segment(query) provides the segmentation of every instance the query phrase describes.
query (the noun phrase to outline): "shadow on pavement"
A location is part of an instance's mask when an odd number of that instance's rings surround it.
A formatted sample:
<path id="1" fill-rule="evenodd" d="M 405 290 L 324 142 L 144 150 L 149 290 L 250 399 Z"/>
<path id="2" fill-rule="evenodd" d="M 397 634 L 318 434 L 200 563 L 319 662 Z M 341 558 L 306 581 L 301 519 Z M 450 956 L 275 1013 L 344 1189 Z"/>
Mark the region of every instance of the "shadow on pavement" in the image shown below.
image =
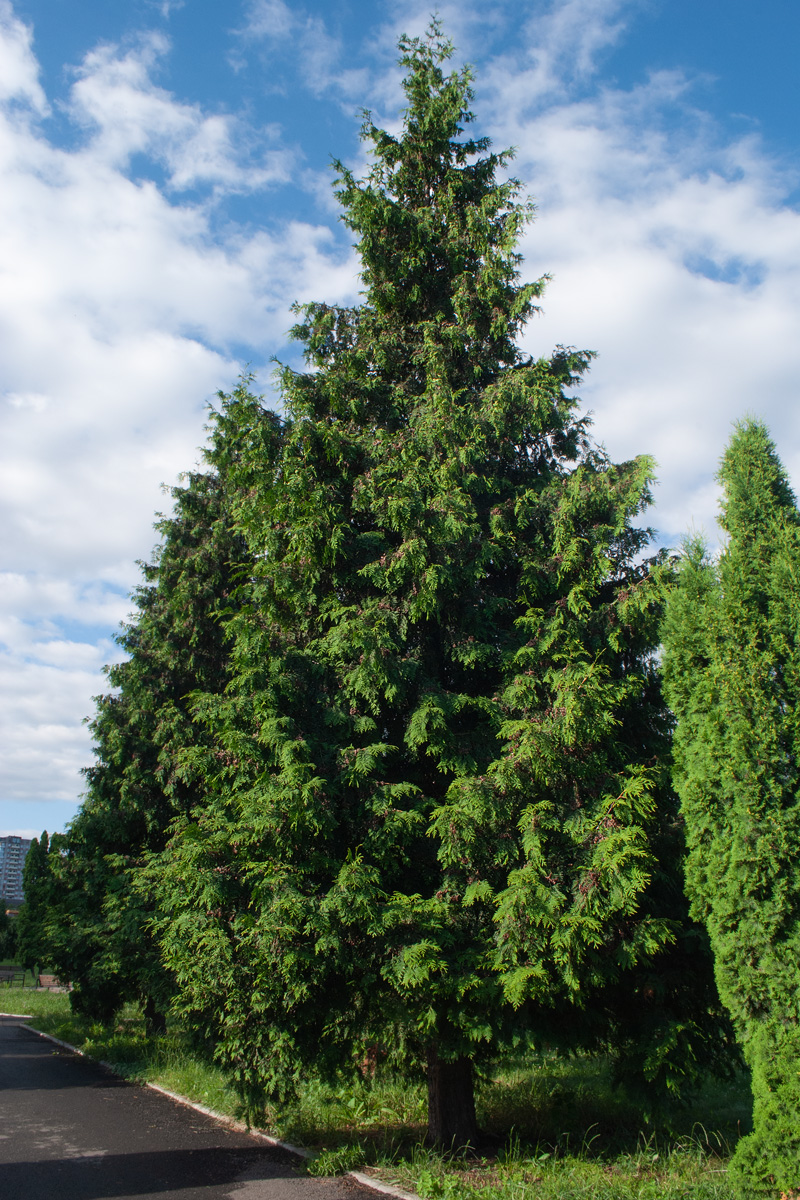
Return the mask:
<path id="1" fill-rule="evenodd" d="M 231 1150 L 219 1147 L 127 1154 L 104 1154 L 3 1164 L 1 1174 L 4 1195 L 32 1200 L 47 1196 L 59 1200 L 101 1200 L 121 1196 L 146 1196 L 235 1183 L 246 1170 L 249 1181 L 297 1178 L 293 1164 L 272 1150 L 265 1149 Z"/>

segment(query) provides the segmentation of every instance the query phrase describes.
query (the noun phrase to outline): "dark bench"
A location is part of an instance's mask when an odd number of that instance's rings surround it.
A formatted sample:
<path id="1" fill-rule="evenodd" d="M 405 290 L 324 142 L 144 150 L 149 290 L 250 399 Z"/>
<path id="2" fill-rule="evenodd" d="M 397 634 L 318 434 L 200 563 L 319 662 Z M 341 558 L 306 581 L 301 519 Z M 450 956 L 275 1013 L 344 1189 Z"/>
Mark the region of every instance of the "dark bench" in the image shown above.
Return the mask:
<path id="1" fill-rule="evenodd" d="M 12 968 L 0 968 L 0 983 L 4 983 L 8 986 L 16 986 L 14 985 L 24 986 L 25 976 L 25 971 Z"/>

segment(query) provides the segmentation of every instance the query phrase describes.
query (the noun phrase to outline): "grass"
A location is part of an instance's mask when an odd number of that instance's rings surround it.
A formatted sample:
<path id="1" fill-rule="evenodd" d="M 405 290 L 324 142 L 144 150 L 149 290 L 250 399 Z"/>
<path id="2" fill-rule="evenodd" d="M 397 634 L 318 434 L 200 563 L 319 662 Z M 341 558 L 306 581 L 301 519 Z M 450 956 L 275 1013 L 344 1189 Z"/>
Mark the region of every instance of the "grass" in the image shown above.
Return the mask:
<path id="1" fill-rule="evenodd" d="M 662 1145 L 653 1137 L 642 1139 L 638 1148 L 629 1154 L 604 1157 L 595 1153 L 595 1143 L 590 1142 L 573 1153 L 515 1146 L 512 1151 L 495 1159 L 446 1164 L 440 1157 L 417 1155 L 410 1168 L 396 1170 L 396 1178 L 414 1188 L 424 1200 L 519 1200 L 624 1200 L 730 1200 L 730 1190 L 725 1180 L 724 1159 L 711 1154 L 702 1136 Z"/>
<path id="2" fill-rule="evenodd" d="M 29 1014 L 36 1018 L 37 1024 L 40 1018 L 46 1020 L 53 1015 L 69 1013 L 69 998 L 65 993 L 38 991 L 32 988 L 10 987 L 0 984 L 0 1012 L 11 1014 Z"/>
<path id="3" fill-rule="evenodd" d="M 423 1147 L 424 1099 L 420 1089 L 380 1080 L 332 1094 L 317 1084 L 282 1118 L 296 1139 L 325 1148 L 310 1170 L 320 1174 L 360 1166 L 375 1177 L 395 1182 L 429 1200 L 617 1200 L 730 1200 L 731 1192 L 725 1168 L 739 1135 L 750 1128 L 749 1082 L 743 1077 L 728 1085 L 710 1084 L 692 1107 L 672 1113 L 660 1123 L 645 1125 L 638 1110 L 612 1083 L 607 1065 L 597 1060 L 542 1058 L 500 1073 L 480 1087 L 477 1097 L 479 1124 L 503 1148 L 483 1157 L 442 1156 Z"/>
<path id="4" fill-rule="evenodd" d="M 307 1168 L 312 1174 L 333 1174 L 359 1167 L 378 1178 L 395 1181 L 427 1200 L 633 1200 L 731 1200 L 724 1168 L 739 1136 L 749 1128 L 750 1099 L 746 1078 L 729 1085 L 710 1084 L 692 1108 L 674 1112 L 662 1123 L 644 1124 L 637 1109 L 612 1083 L 605 1064 L 596 1060 L 540 1057 L 518 1062 L 480 1084 L 477 1100 L 479 1123 L 500 1148 L 483 1157 L 442 1156 L 424 1148 L 425 1097 L 422 1085 L 404 1081 L 387 1072 L 334 1086 L 310 1078 L 295 1103 L 265 1114 L 269 1132 L 318 1152 Z M 158 1038 L 147 1037 L 139 1011 L 127 1008 L 111 1028 L 74 1017 L 66 994 L 0 988 L 0 1011 L 32 1013 L 31 1024 L 108 1063 L 127 1078 L 153 1082 L 227 1116 L 240 1116 L 238 1099 L 219 1068 L 191 1053 L 179 1029 Z"/>

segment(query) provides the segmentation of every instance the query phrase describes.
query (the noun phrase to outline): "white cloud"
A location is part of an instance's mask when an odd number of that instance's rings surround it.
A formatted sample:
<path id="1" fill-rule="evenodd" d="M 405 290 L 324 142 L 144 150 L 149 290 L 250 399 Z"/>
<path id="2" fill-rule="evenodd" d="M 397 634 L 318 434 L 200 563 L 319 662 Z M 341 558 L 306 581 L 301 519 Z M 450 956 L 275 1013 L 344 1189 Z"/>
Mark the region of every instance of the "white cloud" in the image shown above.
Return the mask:
<path id="1" fill-rule="evenodd" d="M 146 0 L 164 19 L 168 19 L 174 11 L 177 11 L 184 7 L 186 0 Z"/>
<path id="2" fill-rule="evenodd" d="M 6 572 L 0 576 L 0 729 L 0 778 L 3 782 L 2 800 L 12 813 L 24 813 L 31 802 L 62 802 L 57 812 L 43 810 L 39 820 L 50 829 L 59 828 L 72 812 L 63 802 L 74 802 L 84 787 L 81 770 L 92 761 L 91 737 L 81 718 L 93 711 L 93 697 L 108 690 L 103 664 L 120 660 L 123 654 L 107 633 L 127 617 L 131 607 L 129 599 L 95 579 L 78 582 L 61 577 Z M 6 818 L 0 805 L 3 832 L 16 832 Z M 76 629 L 76 637 L 65 637 L 62 630 L 66 623 Z"/>
<path id="3" fill-rule="evenodd" d="M 296 19 L 292 10 L 284 0 L 254 0 L 248 5 L 245 25 L 242 31 L 243 36 L 276 40 L 288 37 L 295 29 Z"/>
<path id="4" fill-rule="evenodd" d="M 62 575 L 6 572 L 0 573 L 0 643 L 18 653 L 28 653 L 36 641 L 57 636 L 62 626 L 53 622 L 53 614 L 57 614 L 59 622 L 113 630 L 124 620 L 131 608 L 128 580 L 132 582 L 138 572 L 134 564 L 126 563 L 127 580 L 123 583 L 105 581 L 96 576 L 70 579 Z"/>
<path id="5" fill-rule="evenodd" d="M 529 101 L 546 96 L 550 101 L 567 94 L 570 84 L 577 80 L 584 81 L 596 73 L 600 54 L 617 42 L 625 28 L 625 17 L 634 6 L 634 0 L 553 0 L 544 11 L 538 11 L 529 17 L 521 43 L 527 50 L 528 63 L 515 80 L 517 88 L 523 86 Z"/>
<path id="6" fill-rule="evenodd" d="M 158 485 L 194 463 L 202 434 L 204 400 L 232 380 L 237 370 L 226 345 L 277 343 L 290 323 L 290 301 L 330 290 L 332 300 L 353 291 L 354 264 L 339 254 L 328 230 L 292 222 L 284 236 L 232 232 L 227 242 L 213 242 L 206 206 L 171 203 L 153 182 L 134 183 L 117 164 L 136 145 L 148 145 L 153 130 L 182 129 L 186 153 L 194 153 L 199 119 L 185 125 L 182 105 L 173 127 L 167 117 L 170 97 L 159 91 L 154 106 L 130 104 L 131 128 L 109 114 L 105 128 L 114 130 L 113 154 L 104 133 L 70 154 L 51 146 L 36 129 L 4 129 L 9 152 L 0 164 L 0 253 L 5 264 L 0 291 L 0 352 L 4 366 L 0 395 L 3 440 L 0 452 L 0 506 L 4 508 L 9 568 L 67 566 L 76 557 L 96 568 L 147 538 L 153 504 L 130 504 L 130 496 L 143 493 L 157 500 Z M 90 57 L 104 78 L 114 74 L 106 51 Z M 98 79 L 86 67 L 77 89 Z M 142 97 L 153 99 L 142 78 L 134 72 Z M 174 159 L 180 158 L 181 139 L 175 133 Z M 264 180 L 254 168 L 253 187 Z M 130 55 L 120 69 L 129 72 Z"/>
<path id="7" fill-rule="evenodd" d="M 301 79 L 308 90 L 317 97 L 334 93 L 350 112 L 353 102 L 364 98 L 370 86 L 371 72 L 366 66 L 355 68 L 349 64 L 352 57 L 347 51 L 340 38 L 331 34 L 325 21 L 300 6 L 289 7 L 283 0 L 254 0 L 247 8 L 247 19 L 238 34 L 244 43 L 261 42 L 267 45 L 273 53 L 278 46 L 284 47 L 287 42 L 291 42 Z"/>
<path id="8" fill-rule="evenodd" d="M 513 57 L 501 56 L 483 76 L 482 116 L 490 118 L 495 144 L 518 147 L 514 171 L 538 203 L 537 222 L 525 237 L 526 278 L 548 270 L 554 277 L 543 298 L 543 315 L 531 323 L 524 342 L 534 353 L 546 353 L 554 343 L 573 344 L 600 352 L 581 394 L 595 413 L 595 434 L 617 459 L 648 451 L 657 457 L 659 483 L 651 518 L 672 545 L 692 523 L 714 538 L 717 492 L 712 479 L 733 422 L 750 410 L 766 418 L 787 468 L 800 480 L 800 409 L 787 402 L 800 372 L 800 344 L 792 332 L 800 315 L 800 215 L 785 199 L 797 181 L 782 174 L 753 137 L 727 143 L 707 116 L 691 107 L 691 82 L 676 71 L 655 75 L 628 92 L 606 86 L 573 101 L 549 77 L 559 73 L 567 17 L 581 28 L 580 70 L 591 76 L 594 57 L 617 32 L 618 5 L 567 0 L 549 23 L 530 29 L 528 42 Z"/>
<path id="9" fill-rule="evenodd" d="M 237 135 L 238 120 L 229 114 L 205 114 L 199 105 L 183 104 L 153 83 L 150 75 L 170 46 L 163 34 L 152 33 L 141 38 L 136 48 L 122 54 L 116 45 L 103 45 L 86 55 L 71 94 L 70 115 L 74 121 L 92 131 L 90 147 L 93 161 L 102 161 L 117 169 L 125 169 L 134 154 L 146 154 L 165 165 L 171 188 L 182 190 L 209 183 L 224 191 L 249 191 L 289 179 L 293 156 L 284 149 L 263 149 L 260 163 L 242 161 L 243 138 Z"/>
<path id="10" fill-rule="evenodd" d="M 0 775 L 3 780 L 4 801 L 35 800 L 73 800 L 82 790 L 81 769 L 91 762 L 91 742 L 88 729 L 76 717 L 77 712 L 91 712 L 91 697 L 108 688 L 96 664 L 90 670 L 85 663 L 70 661 L 66 655 L 54 663 L 27 662 L 3 653 L 0 657 L 0 720 L 4 735 L 0 743 Z"/>
<path id="11" fill-rule="evenodd" d="M 47 101 L 39 80 L 39 66 L 32 49 L 32 30 L 16 17 L 9 0 L 0 0 L 0 102 L 21 101 L 42 116 L 48 112 Z"/>
<path id="12" fill-rule="evenodd" d="M 255 137 L 240 121 L 180 102 L 151 79 L 167 44 L 157 36 L 142 37 L 132 50 L 103 46 L 88 54 L 77 73 L 64 114 L 79 135 L 72 150 L 49 141 L 30 32 L 5 5 L 0 8 L 0 57 L 8 97 L 0 109 L 0 514 L 5 537 L 0 583 L 0 727 L 0 799 L 74 799 L 82 789 L 78 770 L 91 759 L 88 732 L 81 722 L 104 683 L 99 667 L 118 653 L 108 634 L 131 608 L 124 596 L 139 577 L 134 560 L 149 557 L 155 539 L 153 512 L 170 505 L 159 489 L 197 461 L 209 397 L 235 380 L 241 355 L 257 365 L 284 340 L 293 299 L 327 294 L 332 301 L 353 298 L 355 265 L 327 228 L 291 221 L 284 231 L 254 233 L 229 222 L 221 236 L 214 228 L 214 206 L 228 193 L 263 189 L 284 179 L 290 158 L 268 129 L 254 154 L 244 149 Z M 165 168 L 167 185 L 130 177 L 131 162 L 142 157 Z M 202 187 L 190 202 L 175 198 L 176 189 Z"/>

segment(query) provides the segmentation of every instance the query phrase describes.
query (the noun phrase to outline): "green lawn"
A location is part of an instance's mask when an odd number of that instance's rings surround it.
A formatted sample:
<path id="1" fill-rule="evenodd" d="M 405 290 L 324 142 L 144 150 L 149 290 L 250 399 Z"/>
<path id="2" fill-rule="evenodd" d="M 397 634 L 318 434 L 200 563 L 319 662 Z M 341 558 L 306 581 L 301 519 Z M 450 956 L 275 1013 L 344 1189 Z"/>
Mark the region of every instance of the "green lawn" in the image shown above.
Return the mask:
<path id="1" fill-rule="evenodd" d="M 611 1086 L 609 1071 L 601 1061 L 532 1057 L 497 1073 L 479 1087 L 478 1110 L 481 1128 L 494 1138 L 495 1149 L 484 1157 L 448 1159 L 424 1149 L 425 1096 L 421 1084 L 408 1084 L 387 1073 L 333 1087 L 308 1079 L 296 1103 L 265 1114 L 270 1132 L 320 1152 L 310 1169 L 316 1174 L 360 1168 L 385 1180 L 394 1180 L 428 1200 L 535 1200 L 731 1200 L 724 1169 L 736 1140 L 749 1126 L 750 1099 L 746 1079 L 709 1087 L 692 1108 L 677 1111 L 657 1124 L 644 1123 L 635 1107 Z M 236 1096 L 219 1069 L 190 1052 L 179 1030 L 172 1029 L 162 1038 L 146 1038 L 140 1013 L 130 1007 L 111 1029 L 74 1018 L 66 995 L 0 987 L 0 1011 L 32 1014 L 31 1024 L 111 1064 L 126 1077 L 154 1082 L 228 1116 L 241 1115 Z"/>
<path id="2" fill-rule="evenodd" d="M 65 993 L 38 991 L 29 986 L 24 988 L 8 986 L 0 983 L 0 1012 L 11 1014 L 29 1014 L 35 1017 L 47 1017 L 51 1014 L 59 1014 L 63 1016 L 69 1013 L 69 1000 Z"/>

